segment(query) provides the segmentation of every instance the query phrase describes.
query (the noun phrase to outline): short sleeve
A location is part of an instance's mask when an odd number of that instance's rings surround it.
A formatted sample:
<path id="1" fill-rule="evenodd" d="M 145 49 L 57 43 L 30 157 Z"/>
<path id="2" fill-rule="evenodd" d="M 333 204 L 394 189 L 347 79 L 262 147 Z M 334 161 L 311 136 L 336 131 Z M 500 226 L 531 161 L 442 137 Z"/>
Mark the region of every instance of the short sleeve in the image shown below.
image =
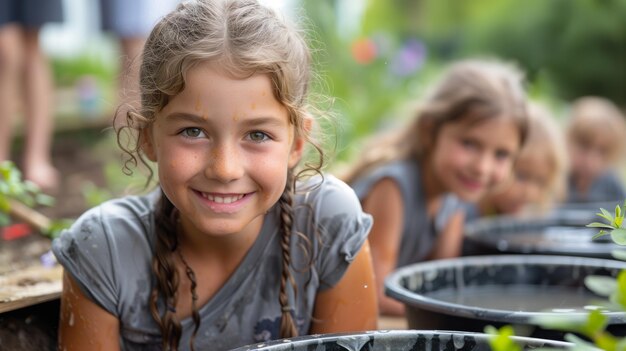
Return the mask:
<path id="1" fill-rule="evenodd" d="M 342 277 L 367 238 L 373 222 L 371 216 L 363 212 L 359 201 L 353 190 L 343 182 L 332 176 L 326 175 L 318 190 L 309 197 L 309 204 L 314 206 L 315 223 L 317 227 L 319 254 L 315 263 L 320 283 L 320 290 L 324 290 L 335 286 Z"/>
<path id="2" fill-rule="evenodd" d="M 115 279 L 111 240 L 103 225 L 101 207 L 97 207 L 90 210 L 83 215 L 68 229 L 62 232 L 59 238 L 53 240 L 52 249 L 57 259 L 67 272 L 69 272 L 85 294 L 93 301 L 112 314 L 117 316 L 118 312 L 116 307 L 118 304 L 117 283 Z"/>
<path id="3" fill-rule="evenodd" d="M 86 212 L 69 229 L 64 231 L 61 236 L 53 241 L 52 249 L 57 259 L 76 281 L 86 296 L 113 315 L 117 316 L 132 305 L 139 293 L 150 279 L 150 262 L 153 250 L 153 217 L 156 200 L 161 194 L 157 191 L 145 196 L 131 196 L 106 202 Z"/>

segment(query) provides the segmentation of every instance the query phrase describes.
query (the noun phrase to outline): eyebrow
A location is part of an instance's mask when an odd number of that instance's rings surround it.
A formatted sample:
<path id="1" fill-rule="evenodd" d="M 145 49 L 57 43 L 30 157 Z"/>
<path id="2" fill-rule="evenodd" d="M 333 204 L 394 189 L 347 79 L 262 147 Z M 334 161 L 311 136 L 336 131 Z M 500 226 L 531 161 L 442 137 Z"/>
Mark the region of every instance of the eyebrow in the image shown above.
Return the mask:
<path id="1" fill-rule="evenodd" d="M 274 117 L 266 116 L 262 116 L 258 117 L 251 117 L 241 121 L 246 125 L 251 127 L 264 125 L 282 127 L 290 122 L 285 123 L 282 119 Z M 207 118 L 192 114 L 179 112 L 175 112 L 166 116 L 166 120 L 186 120 L 194 123 L 201 124 L 211 124 L 211 120 Z"/>

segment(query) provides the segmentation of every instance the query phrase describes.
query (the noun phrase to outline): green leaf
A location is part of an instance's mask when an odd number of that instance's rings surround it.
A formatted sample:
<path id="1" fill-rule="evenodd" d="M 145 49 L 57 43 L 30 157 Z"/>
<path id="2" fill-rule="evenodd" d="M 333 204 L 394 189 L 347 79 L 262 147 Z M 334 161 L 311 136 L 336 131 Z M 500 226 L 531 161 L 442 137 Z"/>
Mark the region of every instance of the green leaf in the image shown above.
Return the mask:
<path id="1" fill-rule="evenodd" d="M 614 221 L 615 225 L 616 228 L 620 228 L 623 221 L 623 217 L 621 212 L 621 208 L 619 204 L 615 206 L 615 217 Z"/>
<path id="2" fill-rule="evenodd" d="M 611 301 L 620 305 L 624 310 L 626 307 L 626 270 L 622 270 L 618 275 L 617 280 L 617 288 L 610 298 Z"/>
<path id="3" fill-rule="evenodd" d="M 594 240 L 605 235 L 610 234 L 607 231 L 601 230 L 591 238 L 593 239 L 591 240 Z"/>
<path id="4" fill-rule="evenodd" d="M 604 330 L 608 322 L 608 318 L 599 311 L 598 310 L 594 310 L 588 315 L 586 324 L 583 328 L 584 333 L 589 336 L 594 335 Z"/>
<path id="5" fill-rule="evenodd" d="M 577 315 L 555 314 L 547 314 L 545 315 L 541 315 L 531 318 L 532 325 L 533 324 L 539 325 L 545 329 L 551 329 L 565 331 L 578 331 L 585 325 L 586 321 L 586 315 Z"/>
<path id="6" fill-rule="evenodd" d="M 618 228 L 611 231 L 611 237 L 613 241 L 617 244 L 622 246 L 626 245 L 626 229 L 622 228 Z"/>
<path id="7" fill-rule="evenodd" d="M 591 275 L 584 278 L 586 279 L 584 281 L 585 286 L 595 293 L 601 296 L 609 296 L 617 290 L 618 284 L 617 280 L 614 277 L 606 276 Z"/>
<path id="8" fill-rule="evenodd" d="M 597 215 L 607 220 L 608 222 L 612 224 L 614 221 L 613 215 L 603 208 L 600 208 L 601 213 L 597 213 Z"/>
<path id="9" fill-rule="evenodd" d="M 593 222 L 588 224 L 587 223 L 586 227 L 593 228 L 598 228 L 613 229 L 617 229 L 609 224 L 597 222 Z"/>
<path id="10" fill-rule="evenodd" d="M 490 334 L 489 343 L 492 351 L 522 351 L 522 348 L 510 337 L 514 335 L 513 327 L 509 325 L 505 325 L 499 329 L 499 330 L 492 326 L 485 327 L 485 333 Z"/>
<path id="11" fill-rule="evenodd" d="M 611 253 L 612 256 L 616 259 L 626 261 L 626 250 L 612 250 Z"/>
<path id="12" fill-rule="evenodd" d="M 11 206 L 8 198 L 0 195 L 0 212 L 6 213 L 8 214 L 11 208 Z"/>
<path id="13" fill-rule="evenodd" d="M 597 348 L 592 344 L 580 338 L 573 334 L 567 334 L 564 336 L 565 340 L 575 344 L 575 345 L 572 349 L 572 350 L 577 351 L 598 351 L 598 348 Z"/>
<path id="14" fill-rule="evenodd" d="M 53 206 L 55 202 L 54 198 L 46 194 L 40 193 L 39 193 L 35 195 L 35 202 L 40 205 L 47 206 Z"/>
<path id="15" fill-rule="evenodd" d="M 2 212 L 0 212 L 0 227 L 6 226 L 10 224 L 11 223 L 10 218 L 8 215 Z"/>

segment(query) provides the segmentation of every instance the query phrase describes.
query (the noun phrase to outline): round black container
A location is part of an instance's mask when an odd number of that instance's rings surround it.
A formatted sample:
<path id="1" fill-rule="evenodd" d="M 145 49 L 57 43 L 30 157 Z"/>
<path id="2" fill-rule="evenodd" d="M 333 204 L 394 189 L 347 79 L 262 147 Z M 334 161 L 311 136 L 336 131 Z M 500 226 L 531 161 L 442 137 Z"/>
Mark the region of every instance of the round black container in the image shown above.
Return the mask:
<path id="1" fill-rule="evenodd" d="M 615 276 L 626 267 L 626 263 L 620 261 L 581 257 L 526 255 L 497 255 L 466 257 L 420 263 L 401 268 L 392 273 L 385 281 L 386 295 L 405 303 L 409 327 L 415 329 L 438 329 L 482 332 L 486 325 L 500 326 L 510 324 L 516 326 L 517 335 L 556 339 L 562 339 L 565 333 L 536 327 L 536 318 L 542 316 L 565 316 L 570 320 L 574 318 L 584 319 L 589 310 L 597 308 L 603 298 L 595 295 L 584 286 L 584 278 L 590 275 Z M 626 335 L 626 311 L 607 311 L 610 331 L 617 335 Z"/>
<path id="2" fill-rule="evenodd" d="M 490 351 L 488 340 L 489 336 L 485 334 L 460 332 L 411 330 L 396 330 L 392 331 L 375 331 L 359 333 L 343 334 L 314 335 L 273 341 L 261 344 L 251 345 L 233 350 L 234 351 L 285 351 L 289 350 L 342 351 L 436 351 L 441 350 L 451 351 L 455 350 L 474 351 Z M 525 350 L 529 350 L 544 347 L 554 349 L 573 349 L 572 344 L 564 342 L 522 337 L 512 337 Z"/>
<path id="3" fill-rule="evenodd" d="M 561 255 L 569 255 L 604 258 L 611 258 L 611 251 L 622 248 L 613 243 L 608 235 L 596 239 L 592 238 L 600 231 L 596 228 L 585 228 L 586 224 L 603 220 L 588 210 L 570 210 L 559 210 L 549 216 L 537 218 L 519 218 L 504 216 L 478 219 L 467 224 L 465 228 L 465 255 L 474 255 L 504 253 L 523 253 Z"/>

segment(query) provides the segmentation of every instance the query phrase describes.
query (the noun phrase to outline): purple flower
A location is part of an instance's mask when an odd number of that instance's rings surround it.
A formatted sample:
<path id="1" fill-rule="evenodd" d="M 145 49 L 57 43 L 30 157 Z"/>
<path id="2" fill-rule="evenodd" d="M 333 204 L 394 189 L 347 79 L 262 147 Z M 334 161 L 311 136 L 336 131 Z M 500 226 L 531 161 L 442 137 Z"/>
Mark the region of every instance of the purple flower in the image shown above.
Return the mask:
<path id="1" fill-rule="evenodd" d="M 416 39 L 412 38 L 405 42 L 403 46 L 399 49 L 397 55 L 392 60 L 390 67 L 391 72 L 395 75 L 404 77 L 412 74 L 422 67 L 426 59 L 426 48 L 422 42 Z"/>

